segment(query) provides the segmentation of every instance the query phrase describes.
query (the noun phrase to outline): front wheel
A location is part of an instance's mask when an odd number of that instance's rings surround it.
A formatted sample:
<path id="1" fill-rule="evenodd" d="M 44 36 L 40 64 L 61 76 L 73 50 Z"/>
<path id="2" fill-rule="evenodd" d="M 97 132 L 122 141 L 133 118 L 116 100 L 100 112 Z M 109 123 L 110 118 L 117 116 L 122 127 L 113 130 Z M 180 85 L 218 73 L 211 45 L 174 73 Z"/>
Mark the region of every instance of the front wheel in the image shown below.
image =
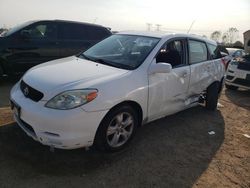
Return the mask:
<path id="1" fill-rule="evenodd" d="M 216 82 L 212 84 L 207 88 L 206 97 L 206 105 L 205 105 L 208 110 L 214 110 L 218 107 L 217 106 L 219 95 L 219 84 L 220 83 Z"/>
<path id="2" fill-rule="evenodd" d="M 97 131 L 95 139 L 95 145 L 96 145 L 98 149 L 102 150 L 111 151 L 117 151 L 122 149 L 130 142 L 134 135 L 137 127 L 138 125 L 138 116 L 136 112 L 132 107 L 128 106 L 122 106 L 113 110 L 112 110 L 106 115 Z"/>

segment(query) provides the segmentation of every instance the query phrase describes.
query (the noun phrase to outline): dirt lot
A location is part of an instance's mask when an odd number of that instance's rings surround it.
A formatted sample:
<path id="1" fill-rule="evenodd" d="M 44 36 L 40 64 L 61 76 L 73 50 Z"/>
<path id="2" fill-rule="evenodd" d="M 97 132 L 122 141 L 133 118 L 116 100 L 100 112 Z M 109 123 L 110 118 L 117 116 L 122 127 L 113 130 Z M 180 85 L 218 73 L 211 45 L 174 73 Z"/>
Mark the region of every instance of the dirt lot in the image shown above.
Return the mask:
<path id="1" fill-rule="evenodd" d="M 234 91 L 224 90 L 219 103 L 224 105 L 214 112 L 210 112 L 201 107 L 196 107 L 151 123 L 139 129 L 135 138 L 129 147 L 124 151 L 113 154 L 101 153 L 93 149 L 86 151 L 82 149 L 69 151 L 57 150 L 53 153 L 49 151 L 49 148 L 34 141 L 30 138 L 12 121 L 11 114 L 8 104 L 8 94 L 13 81 L 5 81 L 0 83 L 0 187 L 77 187 L 146 187 L 230 187 L 242 187 L 246 188 L 250 187 L 250 138 L 245 137 L 243 134 L 250 134 L 250 92 L 242 90 L 240 91 Z M 214 131 L 215 135 L 208 135 L 209 131 Z"/>

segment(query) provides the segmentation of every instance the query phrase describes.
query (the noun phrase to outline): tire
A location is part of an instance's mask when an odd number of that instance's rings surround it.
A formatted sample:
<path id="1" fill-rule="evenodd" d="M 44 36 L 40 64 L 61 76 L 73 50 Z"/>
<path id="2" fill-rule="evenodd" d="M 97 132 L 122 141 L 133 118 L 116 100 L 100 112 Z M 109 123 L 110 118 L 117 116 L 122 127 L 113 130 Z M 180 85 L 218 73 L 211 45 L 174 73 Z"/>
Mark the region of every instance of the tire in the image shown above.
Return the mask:
<path id="1" fill-rule="evenodd" d="M 0 78 L 3 77 L 3 70 L 1 66 L 0 67 Z"/>
<path id="2" fill-rule="evenodd" d="M 214 82 L 214 83 L 210 85 L 207 89 L 206 96 L 206 101 L 205 106 L 208 110 L 212 110 L 212 111 L 216 110 L 219 96 L 219 84 L 218 82 Z"/>
<path id="3" fill-rule="evenodd" d="M 104 151 L 109 151 L 113 152 L 118 151 L 122 149 L 127 146 L 128 143 L 130 142 L 134 135 L 138 126 L 138 115 L 132 107 L 125 105 L 116 108 L 110 111 L 105 117 L 101 123 L 97 131 L 94 144 L 97 148 L 98 149 Z"/>
<path id="4" fill-rule="evenodd" d="M 229 85 L 225 84 L 226 88 L 232 90 L 237 90 L 239 88 L 237 86 Z"/>

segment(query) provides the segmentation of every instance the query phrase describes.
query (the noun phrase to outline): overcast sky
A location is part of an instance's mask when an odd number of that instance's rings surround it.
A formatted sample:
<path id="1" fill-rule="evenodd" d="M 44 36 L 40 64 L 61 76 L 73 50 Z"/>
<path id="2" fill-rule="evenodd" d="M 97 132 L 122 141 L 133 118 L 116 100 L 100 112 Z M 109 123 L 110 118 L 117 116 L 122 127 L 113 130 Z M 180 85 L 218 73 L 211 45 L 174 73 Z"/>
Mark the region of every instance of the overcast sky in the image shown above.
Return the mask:
<path id="1" fill-rule="evenodd" d="M 156 29 L 155 24 L 161 24 L 160 29 L 164 31 L 181 32 L 185 34 L 193 21 L 194 23 L 190 33 L 203 34 L 210 36 L 211 31 L 218 30 L 224 32 L 230 27 L 236 27 L 240 32 L 239 39 L 242 40 L 242 33 L 245 31 L 250 29 L 250 0 L 165 0 L 0 0 L 0 27 L 11 27 L 29 20 L 46 19 L 62 19 L 79 21 L 95 23 L 110 27 L 114 30 L 146 30 L 147 26 L 146 23 L 152 23 L 151 31 Z"/>

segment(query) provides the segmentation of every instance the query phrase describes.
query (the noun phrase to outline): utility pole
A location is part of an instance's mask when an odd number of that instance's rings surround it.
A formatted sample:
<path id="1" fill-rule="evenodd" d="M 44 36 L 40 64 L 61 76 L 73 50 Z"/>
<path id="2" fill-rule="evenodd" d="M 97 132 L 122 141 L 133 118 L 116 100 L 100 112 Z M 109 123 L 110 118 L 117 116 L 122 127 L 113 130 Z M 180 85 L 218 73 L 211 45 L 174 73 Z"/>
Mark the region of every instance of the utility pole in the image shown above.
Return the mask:
<path id="1" fill-rule="evenodd" d="M 152 24 L 150 23 L 146 23 L 147 27 L 147 30 L 150 31 L 151 29 Z"/>
<path id="2" fill-rule="evenodd" d="M 156 24 L 156 31 L 160 31 L 161 24 L 160 26 L 160 24 Z"/>

